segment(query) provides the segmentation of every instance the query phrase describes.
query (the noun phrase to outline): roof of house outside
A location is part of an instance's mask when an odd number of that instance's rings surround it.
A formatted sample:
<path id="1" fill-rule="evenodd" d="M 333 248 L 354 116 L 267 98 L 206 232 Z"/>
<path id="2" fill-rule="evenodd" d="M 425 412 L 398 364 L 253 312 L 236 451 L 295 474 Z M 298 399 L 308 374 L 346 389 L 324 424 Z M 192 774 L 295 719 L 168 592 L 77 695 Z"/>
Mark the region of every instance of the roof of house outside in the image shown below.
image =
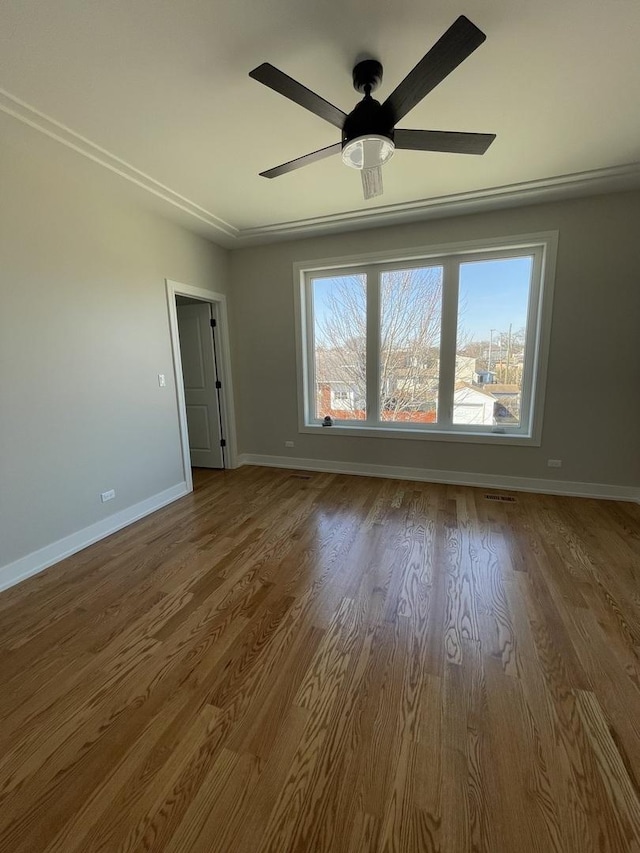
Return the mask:
<path id="1" fill-rule="evenodd" d="M 490 394 L 518 394 L 521 390 L 521 386 L 517 384 L 491 383 L 483 386 L 483 390 L 490 390 Z"/>
<path id="2" fill-rule="evenodd" d="M 467 390 L 476 394 L 480 395 L 485 396 L 493 400 L 494 398 L 493 394 L 488 391 L 486 385 L 484 388 L 470 383 L 464 382 L 457 382 L 455 386 L 455 392 L 460 391 Z"/>

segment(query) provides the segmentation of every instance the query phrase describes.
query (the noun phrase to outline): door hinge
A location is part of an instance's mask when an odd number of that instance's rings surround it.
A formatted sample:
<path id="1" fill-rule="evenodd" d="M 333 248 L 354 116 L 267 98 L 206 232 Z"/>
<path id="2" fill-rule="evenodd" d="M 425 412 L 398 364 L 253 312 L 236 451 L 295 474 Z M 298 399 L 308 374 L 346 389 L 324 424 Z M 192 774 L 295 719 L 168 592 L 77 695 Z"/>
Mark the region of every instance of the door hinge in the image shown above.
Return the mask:
<path id="1" fill-rule="evenodd" d="M 216 381 L 215 385 L 216 389 L 220 389 L 222 388 L 222 384 L 221 381 Z"/>
<path id="2" fill-rule="evenodd" d="M 225 439 L 221 439 L 220 444 L 221 447 L 226 447 L 226 441 Z"/>
<path id="3" fill-rule="evenodd" d="M 215 328 L 217 326 L 217 322 L 216 319 L 212 318 L 210 320 L 210 324 L 212 328 Z"/>

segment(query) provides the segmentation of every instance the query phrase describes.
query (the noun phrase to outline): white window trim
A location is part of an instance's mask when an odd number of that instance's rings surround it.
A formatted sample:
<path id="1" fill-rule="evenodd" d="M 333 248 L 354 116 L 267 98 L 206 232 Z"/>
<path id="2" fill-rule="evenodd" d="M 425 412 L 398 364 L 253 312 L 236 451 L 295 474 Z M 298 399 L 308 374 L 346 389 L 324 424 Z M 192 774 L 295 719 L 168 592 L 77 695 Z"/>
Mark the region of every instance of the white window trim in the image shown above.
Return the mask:
<path id="1" fill-rule="evenodd" d="M 557 230 L 537 233 L 445 244 L 343 257 L 296 262 L 293 266 L 297 364 L 299 433 L 347 436 L 446 441 L 520 446 L 541 444 L 558 239 Z M 311 389 L 315 388 L 313 345 L 313 335 L 306 332 L 313 327 L 313 310 L 307 282 L 314 274 L 330 272 L 336 275 L 364 272 L 368 274 L 369 297 L 377 301 L 379 292 L 369 271 L 383 263 L 386 270 L 393 266 L 406 268 L 412 261 L 417 265 L 436 263 L 444 265 L 443 298 L 442 310 L 457 313 L 457 291 L 446 287 L 448 262 L 480 260 L 499 253 L 502 257 L 519 256 L 526 252 L 533 253 L 532 289 L 529 300 L 527 328 L 533 342 L 527 348 L 523 373 L 523 396 L 520 409 L 528 422 L 528 432 L 521 426 L 516 433 L 507 427 L 470 430 L 468 425 L 455 425 L 450 422 L 425 428 L 424 424 L 387 424 L 383 427 L 366 421 L 348 421 L 326 428 L 317 420 L 310 418 Z M 377 352 L 373 346 L 375 331 L 367 325 L 367 367 L 369 376 L 376 380 L 379 368 Z M 380 383 L 368 381 L 368 396 L 377 397 Z M 441 340 L 441 383 L 448 381 L 443 374 L 442 353 L 452 350 Z M 374 399 L 367 399 L 369 416 L 378 411 Z M 440 399 L 441 407 L 453 393 L 449 382 L 445 393 Z M 379 318 L 379 306 L 373 305 L 367 317 Z M 534 331 L 530 332 L 532 316 L 536 316 Z"/>

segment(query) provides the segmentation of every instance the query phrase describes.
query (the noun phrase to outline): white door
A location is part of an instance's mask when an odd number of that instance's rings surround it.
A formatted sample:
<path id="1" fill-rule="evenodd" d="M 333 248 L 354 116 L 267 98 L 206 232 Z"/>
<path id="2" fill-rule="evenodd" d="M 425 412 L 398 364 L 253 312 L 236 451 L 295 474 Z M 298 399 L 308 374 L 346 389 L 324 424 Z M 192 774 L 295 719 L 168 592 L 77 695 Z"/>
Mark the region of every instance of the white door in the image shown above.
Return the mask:
<path id="1" fill-rule="evenodd" d="M 178 305 L 177 312 L 188 430 L 191 461 L 192 467 L 224 468 L 223 446 L 222 441 L 219 396 L 217 382 L 213 332 L 211 324 L 211 307 L 209 303 L 202 302 L 198 304 Z"/>

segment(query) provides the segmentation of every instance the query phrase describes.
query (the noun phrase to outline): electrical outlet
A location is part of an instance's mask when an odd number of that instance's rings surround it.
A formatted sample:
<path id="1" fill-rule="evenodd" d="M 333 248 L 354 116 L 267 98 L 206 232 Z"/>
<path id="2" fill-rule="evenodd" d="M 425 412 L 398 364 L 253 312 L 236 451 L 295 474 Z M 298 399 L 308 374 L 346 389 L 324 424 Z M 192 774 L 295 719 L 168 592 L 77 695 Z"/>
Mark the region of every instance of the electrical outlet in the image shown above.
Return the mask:
<path id="1" fill-rule="evenodd" d="M 103 503 L 111 500 L 115 498 L 115 490 L 112 490 L 114 489 L 103 492 L 100 496 L 101 500 Z"/>
<path id="2" fill-rule="evenodd" d="M 158 381 L 159 387 L 166 387 L 166 379 L 165 374 L 158 374 Z"/>
<path id="3" fill-rule="evenodd" d="M 293 448 L 294 446 L 294 442 L 290 440 L 286 440 L 288 441 L 285 441 L 285 447 L 289 448 Z"/>
<path id="4" fill-rule="evenodd" d="M 562 467 L 562 460 L 558 459 L 548 459 L 547 463 L 548 467 L 558 468 Z"/>

